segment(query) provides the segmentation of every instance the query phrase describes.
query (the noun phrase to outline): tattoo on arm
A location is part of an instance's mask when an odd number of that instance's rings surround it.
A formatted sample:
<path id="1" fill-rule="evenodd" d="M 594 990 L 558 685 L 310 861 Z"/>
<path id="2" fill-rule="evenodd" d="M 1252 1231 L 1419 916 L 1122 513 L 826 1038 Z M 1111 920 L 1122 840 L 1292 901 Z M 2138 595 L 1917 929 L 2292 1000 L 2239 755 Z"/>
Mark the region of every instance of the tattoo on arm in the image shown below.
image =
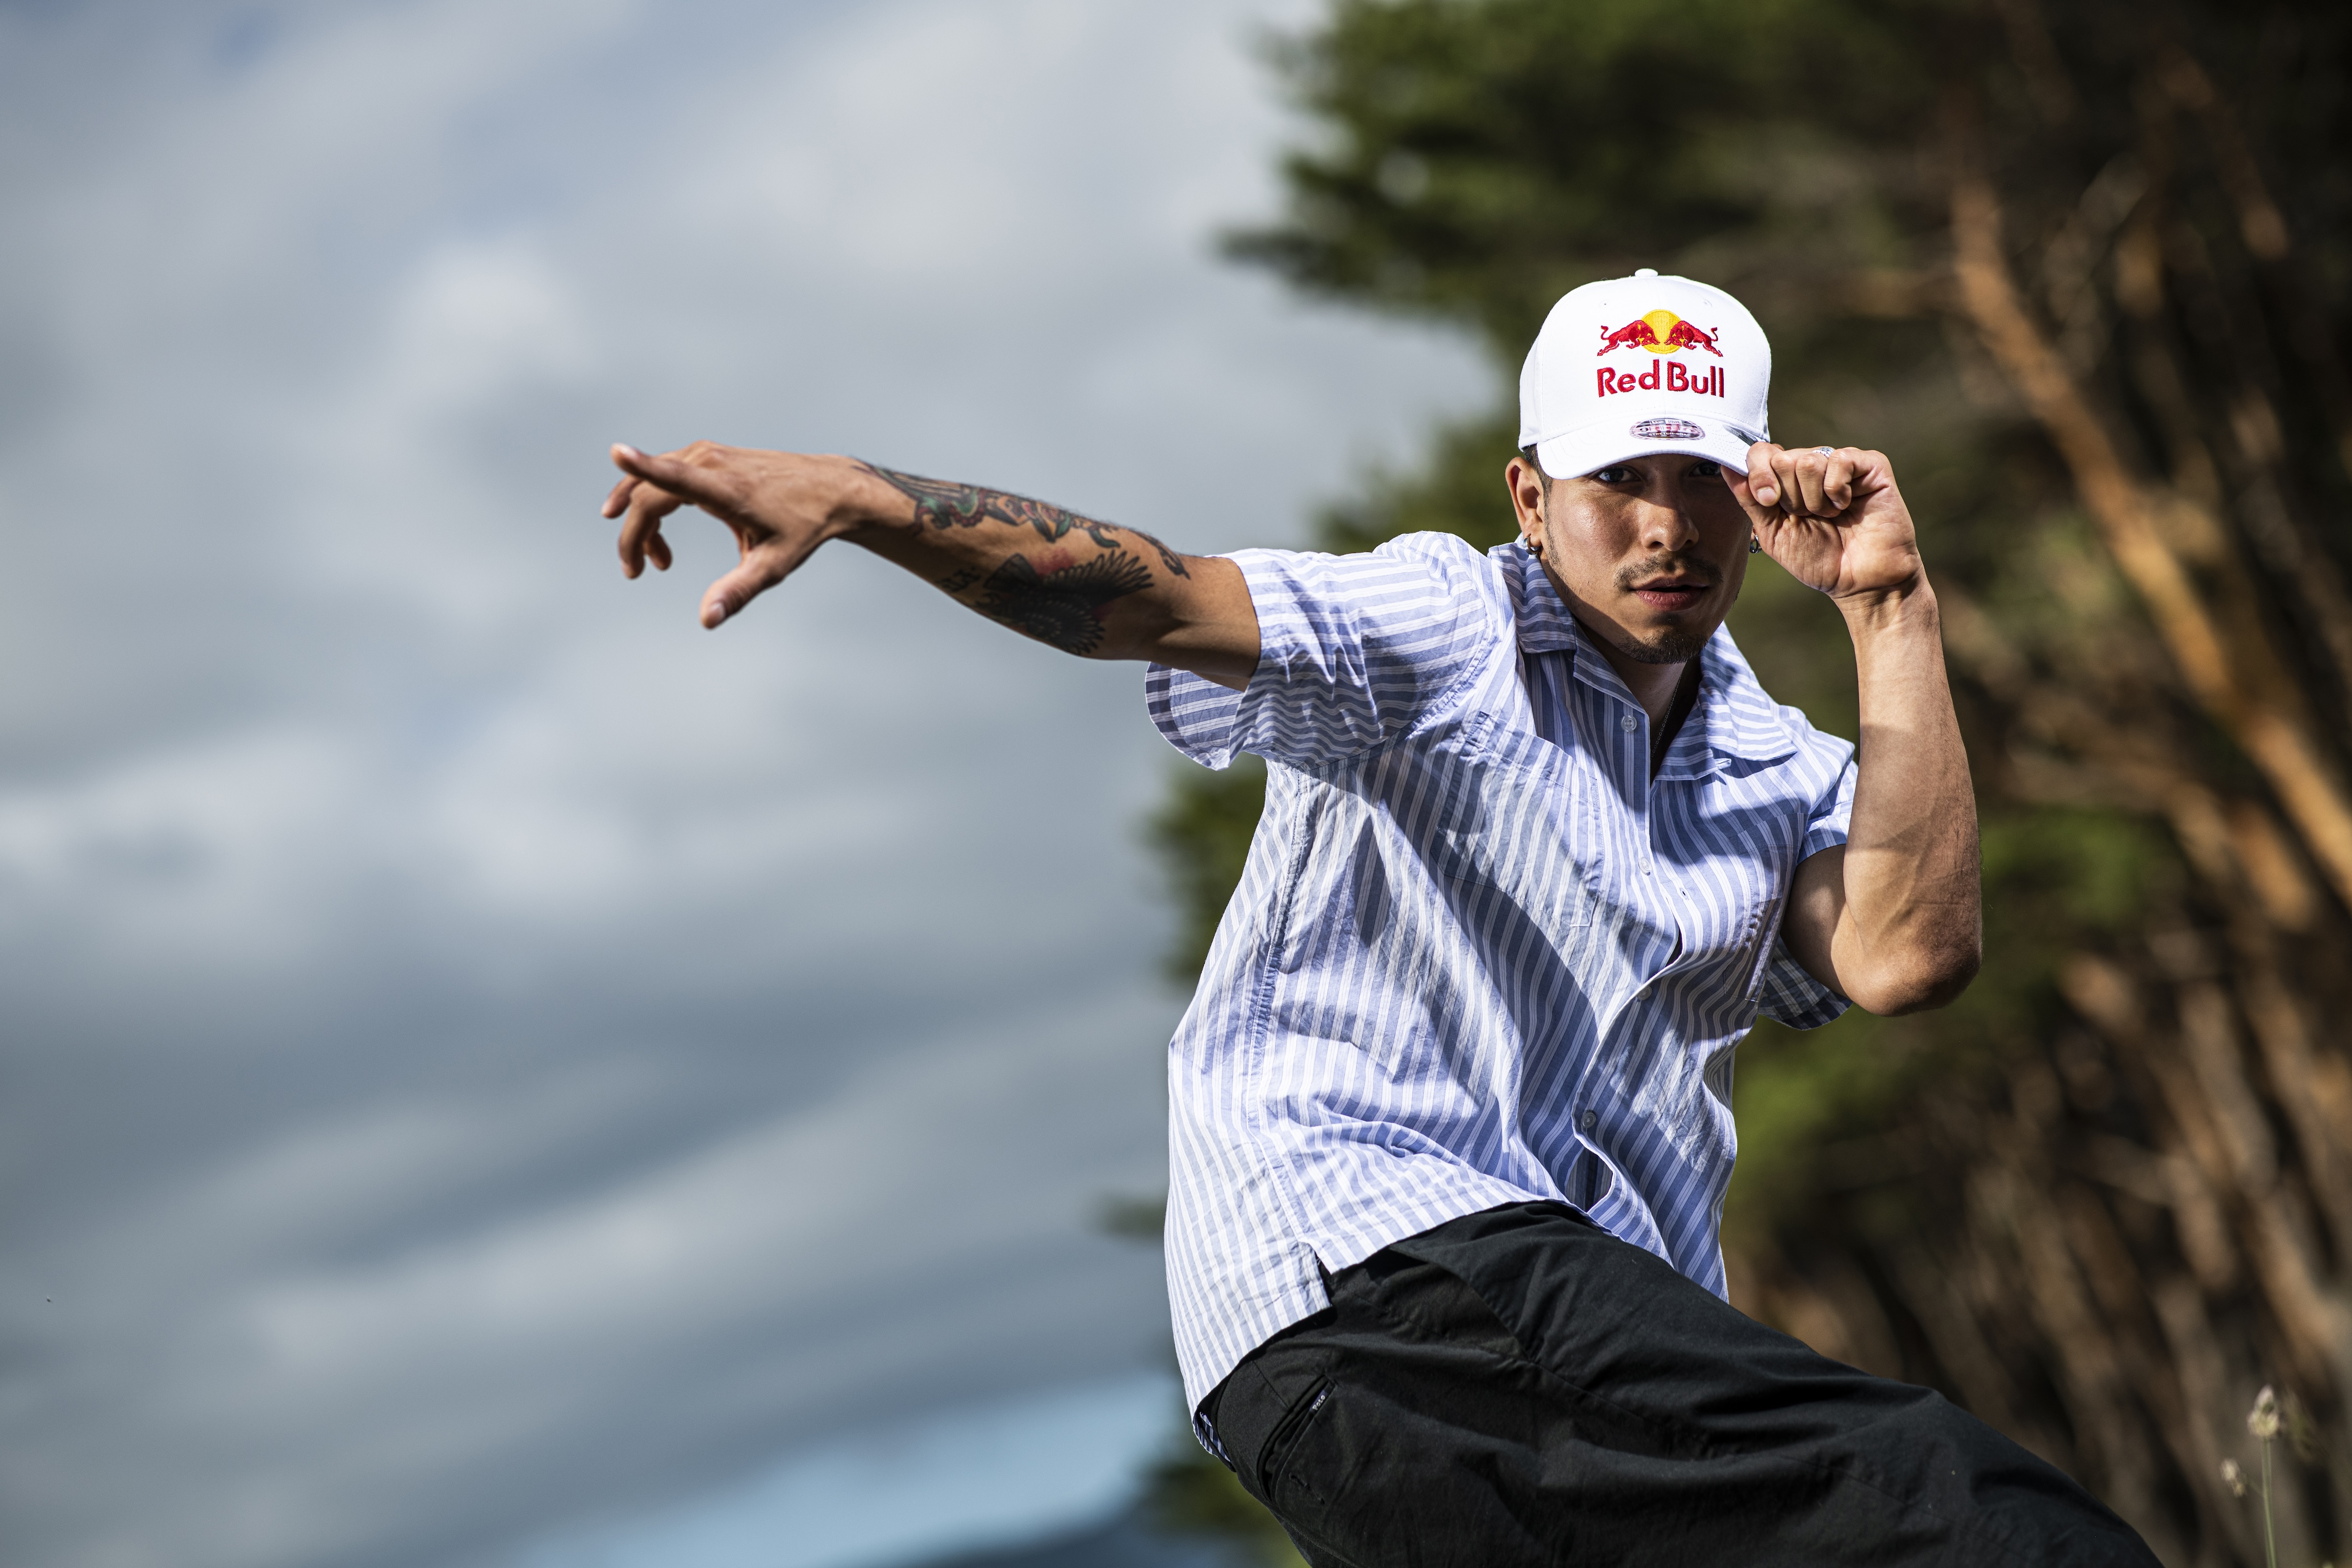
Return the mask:
<path id="1" fill-rule="evenodd" d="M 1156 538 L 1139 530 L 1102 522 L 1039 500 L 971 485 L 917 477 L 869 463 L 862 465 L 914 501 L 917 528 L 928 525 L 938 530 L 974 526 L 986 520 L 1032 527 L 1049 544 L 1074 531 L 1085 531 L 1097 546 L 1108 551 L 1119 549 L 1118 535 L 1130 534 L 1150 545 L 1171 575 L 1189 576 L 1181 557 Z"/>
<path id="2" fill-rule="evenodd" d="M 1007 558 L 987 577 L 971 606 L 1012 628 L 1064 651 L 1083 655 L 1102 641 L 1104 609 L 1111 601 L 1150 586 L 1154 577 L 1145 563 L 1114 544 L 1104 552 L 1075 564 L 1038 570 L 1027 557 L 1016 553 Z"/>

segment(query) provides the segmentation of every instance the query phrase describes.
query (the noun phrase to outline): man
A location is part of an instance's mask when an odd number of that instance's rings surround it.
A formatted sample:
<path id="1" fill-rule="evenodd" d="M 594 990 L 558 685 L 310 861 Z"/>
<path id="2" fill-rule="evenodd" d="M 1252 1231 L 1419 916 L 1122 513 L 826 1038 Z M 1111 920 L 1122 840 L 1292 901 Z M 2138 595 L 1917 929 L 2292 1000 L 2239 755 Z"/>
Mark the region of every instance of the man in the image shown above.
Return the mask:
<path id="1" fill-rule="evenodd" d="M 1974 802 L 1941 660 L 1936 602 L 1888 459 L 1853 447 L 1787 451 L 1765 439 L 1769 345 L 1745 309 L 1719 289 L 1648 271 L 1573 290 L 1552 310 L 1522 372 L 1522 454 L 1504 474 L 1522 538 L 1483 556 L 1452 535 L 1413 535 L 1351 558 L 1252 550 L 1210 559 L 1040 502 L 835 458 L 695 446 L 658 458 L 616 447 L 624 569 L 670 564 L 662 520 L 688 502 L 730 524 L 742 559 L 704 595 L 702 623 L 717 627 L 835 537 L 862 544 L 1038 641 L 1093 658 L 1147 659 L 1150 710 L 1173 744 L 1213 768 L 1248 750 L 1270 762 L 1265 815 L 1171 1053 L 1171 1287 L 1180 1357 L 1197 1429 L 1318 1565 L 1725 1563 L 2151 1563 L 2136 1536 L 2066 1479 L 1928 1392 L 1862 1375 L 1755 1324 L 1726 1304 L 1717 1227 L 1733 1159 L 1730 1054 L 1759 1012 L 1804 1028 L 1857 1005 L 1885 1014 L 1942 1005 L 1972 978 L 1980 948 Z M 1853 634 L 1861 686 L 1862 754 L 1769 702 L 1721 625 L 1757 550 L 1837 603 Z"/>

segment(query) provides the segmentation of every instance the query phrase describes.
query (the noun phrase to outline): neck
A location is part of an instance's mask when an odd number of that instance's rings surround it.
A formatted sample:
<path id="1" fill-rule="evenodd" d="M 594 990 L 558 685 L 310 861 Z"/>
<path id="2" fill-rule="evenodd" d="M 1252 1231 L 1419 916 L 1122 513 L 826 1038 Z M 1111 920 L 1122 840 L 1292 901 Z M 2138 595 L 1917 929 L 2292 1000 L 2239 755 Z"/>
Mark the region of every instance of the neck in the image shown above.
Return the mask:
<path id="1" fill-rule="evenodd" d="M 1671 664 L 1648 663 L 1633 659 L 1587 628 L 1588 640 L 1601 653 L 1647 714 L 1654 732 L 1664 726 L 1687 676 L 1696 673 L 1696 658 Z"/>
<path id="2" fill-rule="evenodd" d="M 1687 677 L 1696 676 L 1698 658 L 1671 663 L 1640 661 L 1626 654 L 1595 626 L 1580 604 L 1564 595 L 1589 646 L 1601 654 L 1647 714 L 1654 731 L 1664 723 Z"/>

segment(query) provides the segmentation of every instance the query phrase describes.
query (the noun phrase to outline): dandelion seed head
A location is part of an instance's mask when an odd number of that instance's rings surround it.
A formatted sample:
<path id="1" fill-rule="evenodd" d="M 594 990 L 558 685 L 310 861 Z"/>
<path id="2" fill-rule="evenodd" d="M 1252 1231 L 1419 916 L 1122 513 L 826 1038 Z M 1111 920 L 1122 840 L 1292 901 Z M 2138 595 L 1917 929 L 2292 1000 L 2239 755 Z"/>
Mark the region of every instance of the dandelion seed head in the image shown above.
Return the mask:
<path id="1" fill-rule="evenodd" d="M 2257 1438 L 2266 1442 L 2278 1435 L 2281 1426 L 2280 1406 L 2273 1388 L 2266 1384 L 2259 1392 L 2247 1419 L 2248 1430 Z"/>
<path id="2" fill-rule="evenodd" d="M 2242 1498 L 2246 1491 L 2245 1482 L 2240 1468 L 2235 1460 L 2226 1458 L 2221 1461 L 2220 1468 L 2221 1478 L 2231 1489 L 2233 1496 Z"/>

